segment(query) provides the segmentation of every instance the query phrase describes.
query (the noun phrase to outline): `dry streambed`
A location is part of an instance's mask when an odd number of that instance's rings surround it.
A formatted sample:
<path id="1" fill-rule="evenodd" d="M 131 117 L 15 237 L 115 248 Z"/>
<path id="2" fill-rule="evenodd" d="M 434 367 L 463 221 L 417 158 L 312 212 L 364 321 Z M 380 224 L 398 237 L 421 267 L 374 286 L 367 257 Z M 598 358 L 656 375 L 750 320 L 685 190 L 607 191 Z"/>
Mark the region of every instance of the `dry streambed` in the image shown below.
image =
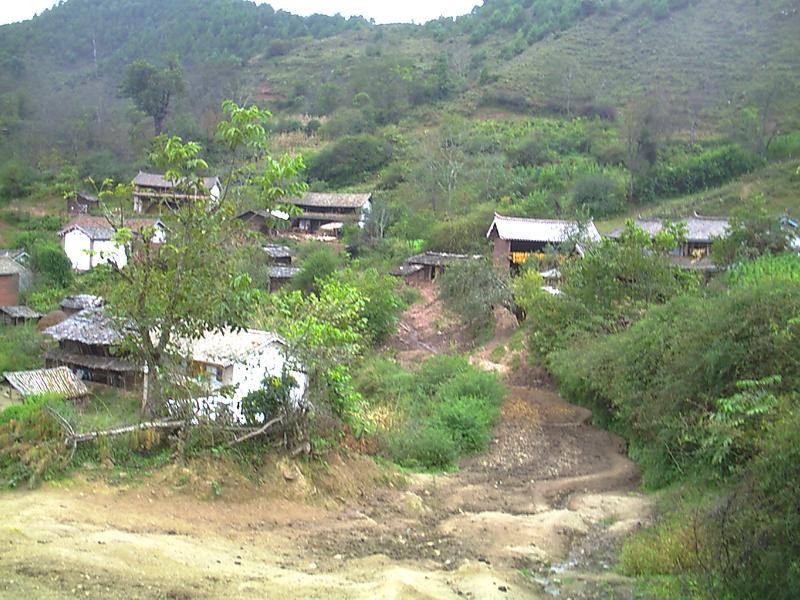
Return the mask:
<path id="1" fill-rule="evenodd" d="M 634 465 L 624 457 L 621 439 L 588 425 L 589 412 L 565 403 L 542 382 L 512 388 L 489 452 L 467 460 L 456 474 L 411 476 L 406 486 L 376 485 L 377 471 L 368 460 L 335 461 L 326 477 L 326 489 L 317 489 L 316 479 L 304 477 L 293 465 L 276 465 L 276 477 L 246 494 L 204 501 L 174 485 L 178 474 L 135 485 L 114 487 L 87 482 L 0 495 L 0 597 L 6 598 L 295 598 L 592 598 L 632 596 L 629 582 L 609 569 L 624 537 L 650 519 L 650 502 L 633 492 L 638 475 Z M 223 490 L 246 489 L 246 483 L 226 481 Z"/>

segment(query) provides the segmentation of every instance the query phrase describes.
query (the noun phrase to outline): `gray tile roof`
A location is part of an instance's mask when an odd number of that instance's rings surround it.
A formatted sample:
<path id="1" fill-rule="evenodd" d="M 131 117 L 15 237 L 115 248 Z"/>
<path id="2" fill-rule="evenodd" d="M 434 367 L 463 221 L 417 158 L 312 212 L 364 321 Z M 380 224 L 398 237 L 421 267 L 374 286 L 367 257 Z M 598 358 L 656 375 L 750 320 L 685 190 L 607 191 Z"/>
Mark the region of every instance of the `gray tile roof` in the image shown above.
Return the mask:
<path id="1" fill-rule="evenodd" d="M 283 266 L 273 266 L 269 268 L 268 274 L 271 279 L 291 279 L 299 273 L 301 269 L 297 267 Z"/>
<path id="2" fill-rule="evenodd" d="M 78 294 L 76 295 L 66 296 L 59 304 L 60 308 L 68 310 L 79 311 L 87 309 L 99 308 L 103 306 L 105 302 L 103 298 L 99 296 L 88 294 Z"/>
<path id="3" fill-rule="evenodd" d="M 91 239 L 97 241 L 107 241 L 112 239 L 114 235 L 114 228 L 105 216 L 91 216 L 83 215 L 72 220 L 58 233 L 61 237 L 74 230 L 79 230 L 83 232 Z M 163 223 L 159 219 L 137 218 L 132 218 L 124 221 L 124 226 L 133 230 L 137 230 L 147 227 L 159 226 L 163 227 Z"/>
<path id="4" fill-rule="evenodd" d="M 71 341 L 89 345 L 109 346 L 119 344 L 125 337 L 113 319 L 106 315 L 102 309 L 87 309 L 72 316 L 58 324 L 44 330 L 45 334 L 57 341 Z"/>
<path id="5" fill-rule="evenodd" d="M 17 319 L 40 319 L 43 315 L 33 310 L 26 306 L 0 306 L 0 311 L 12 318 Z"/>
<path id="6" fill-rule="evenodd" d="M 263 249 L 268 256 L 272 258 L 278 259 L 283 258 L 291 258 L 293 255 L 291 249 L 286 246 L 272 244 L 268 244 L 263 247 Z"/>
<path id="7" fill-rule="evenodd" d="M 729 220 L 724 217 L 709 217 L 696 215 L 686 218 L 668 219 L 674 223 L 685 223 L 687 227 L 686 242 L 705 243 L 710 243 L 713 239 L 725 236 L 729 228 Z M 664 220 L 651 218 L 649 219 L 635 219 L 635 224 L 645 230 L 651 237 L 655 237 L 663 228 Z M 618 238 L 624 230 L 624 226 L 612 232 L 609 237 Z"/>
<path id="8" fill-rule="evenodd" d="M 0 256 L 0 276 L 17 275 L 21 274 L 25 272 L 25 268 L 11 258 L 7 257 Z"/>
<path id="9" fill-rule="evenodd" d="M 447 265 L 456 262 L 472 259 L 479 259 L 479 255 L 470 256 L 470 255 L 444 253 L 428 251 L 408 258 L 405 262 L 410 265 L 439 266 Z"/>
<path id="10" fill-rule="evenodd" d="M 287 199 L 287 202 L 295 205 L 316 208 L 333 208 L 354 209 L 361 208 L 371 200 L 371 193 L 314 193 L 308 192 L 300 199 Z"/>
<path id="11" fill-rule="evenodd" d="M 176 183 L 167 179 L 161 174 L 148 173 L 140 171 L 134 179 L 132 183 L 137 186 L 164 189 L 173 189 Z M 220 184 L 219 178 L 215 176 L 213 177 L 205 177 L 202 179 L 204 187 L 209 191 L 216 184 Z"/>

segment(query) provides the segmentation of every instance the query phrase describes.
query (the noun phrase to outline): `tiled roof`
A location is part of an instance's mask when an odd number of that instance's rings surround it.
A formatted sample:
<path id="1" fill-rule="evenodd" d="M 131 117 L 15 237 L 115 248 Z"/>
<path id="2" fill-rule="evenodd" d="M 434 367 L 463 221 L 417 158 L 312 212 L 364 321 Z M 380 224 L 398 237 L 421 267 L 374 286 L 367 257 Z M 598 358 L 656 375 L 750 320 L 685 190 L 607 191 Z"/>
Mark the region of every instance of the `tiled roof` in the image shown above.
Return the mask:
<path id="1" fill-rule="evenodd" d="M 74 230 L 79 230 L 83 232 L 91 239 L 97 241 L 107 241 L 112 239 L 114 235 L 114 228 L 105 217 L 83 215 L 72 220 L 58 233 L 61 237 Z M 158 226 L 163 227 L 163 223 L 159 219 L 137 218 L 133 218 L 125 221 L 124 226 L 134 230 L 139 230 L 145 227 L 153 227 Z"/>
<path id="2" fill-rule="evenodd" d="M 291 249 L 286 246 L 280 245 L 270 244 L 264 246 L 263 249 L 268 256 L 275 259 L 286 258 L 292 258 L 292 253 Z"/>
<path id="3" fill-rule="evenodd" d="M 268 275 L 271 279 L 291 279 L 299 273 L 301 269 L 297 267 L 285 266 L 276 265 L 269 268 Z"/>
<path id="4" fill-rule="evenodd" d="M 519 218 L 515 217 L 506 217 L 495 213 L 494 219 L 486 235 L 489 238 L 494 230 L 502 240 L 521 241 L 539 242 L 553 244 L 559 244 L 565 241 L 578 232 L 578 223 L 573 221 L 561 220 Z M 599 241 L 601 237 L 593 222 L 590 221 L 587 226 L 584 241 Z"/>
<path id="5" fill-rule="evenodd" d="M 344 193 L 340 194 L 326 193 L 314 193 L 308 192 L 300 199 L 288 199 L 287 202 L 296 205 L 317 208 L 323 207 L 330 208 L 343 208 L 352 209 L 361 208 L 371 200 L 371 193 Z"/>
<path id="6" fill-rule="evenodd" d="M 441 266 L 461 261 L 480 258 L 479 255 L 470 256 L 470 255 L 444 253 L 438 252 L 432 252 L 428 251 L 411 257 L 406 260 L 406 264 L 414 265 L 435 266 Z"/>
<path id="7" fill-rule="evenodd" d="M 725 236 L 729 228 L 729 222 L 727 218 L 721 217 L 707 217 L 696 215 L 683 219 L 669 219 L 675 223 L 685 223 L 687 227 L 687 242 L 694 242 L 707 243 L 716 238 Z M 635 219 L 635 224 L 646 231 L 651 237 L 655 237 L 663 228 L 664 220 L 652 218 L 653 219 Z M 608 236 L 617 239 L 625 229 L 619 228 Z"/>
<path id="8" fill-rule="evenodd" d="M 43 315 L 25 306 L 0 306 L 0 311 L 12 318 L 17 319 L 40 319 Z"/>
<path id="9" fill-rule="evenodd" d="M 4 374 L 5 378 L 12 387 L 25 397 L 34 396 L 49 393 L 59 394 L 68 399 L 78 398 L 88 394 L 88 390 L 84 383 L 67 367 L 62 366 L 56 368 L 27 371 L 9 372 Z"/>
<path id="10" fill-rule="evenodd" d="M 284 344 L 283 339 L 275 333 L 252 329 L 243 329 L 239 331 L 229 330 L 222 332 L 210 332 L 198 339 L 186 343 L 189 352 L 194 361 L 226 367 L 243 360 L 246 355 L 274 343 Z"/>
<path id="11" fill-rule="evenodd" d="M 58 324 L 44 330 L 44 333 L 57 341 L 72 341 L 89 345 L 109 346 L 118 344 L 123 341 L 124 337 L 116 323 L 100 309 L 88 309 L 75 314 Z"/>
<path id="12" fill-rule="evenodd" d="M 79 311 L 94 308 L 99 308 L 103 306 L 105 302 L 103 298 L 99 296 L 88 294 L 78 294 L 76 295 L 66 296 L 59 304 L 60 308 L 68 310 Z"/>
<path id="13" fill-rule="evenodd" d="M 167 179 L 161 174 L 146 173 L 140 171 L 134 179 L 132 183 L 137 186 L 165 189 L 173 189 L 176 183 Z M 205 177 L 202 179 L 205 190 L 211 190 L 215 185 L 220 183 L 219 177 Z"/>
<path id="14" fill-rule="evenodd" d="M 0 256 L 0 276 L 15 275 L 21 274 L 25 272 L 25 268 L 18 263 L 14 260 L 8 257 Z"/>

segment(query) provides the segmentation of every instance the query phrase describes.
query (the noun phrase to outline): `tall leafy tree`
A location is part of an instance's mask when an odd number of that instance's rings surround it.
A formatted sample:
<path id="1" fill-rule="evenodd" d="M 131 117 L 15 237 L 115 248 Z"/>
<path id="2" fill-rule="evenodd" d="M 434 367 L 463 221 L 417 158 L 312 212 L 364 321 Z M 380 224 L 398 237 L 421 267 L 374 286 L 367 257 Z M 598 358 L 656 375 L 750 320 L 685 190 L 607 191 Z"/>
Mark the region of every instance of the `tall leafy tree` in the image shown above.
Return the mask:
<path id="1" fill-rule="evenodd" d="M 116 227 L 115 240 L 126 248 L 129 263 L 123 268 L 115 268 L 118 283 L 109 300 L 110 310 L 126 334 L 124 349 L 141 359 L 147 368 L 147 390 L 142 407 L 144 415 L 151 416 L 163 411 L 165 397 L 179 397 L 184 390 L 174 384 L 182 379 L 174 376 L 186 359 L 186 340 L 199 339 L 205 332 L 245 327 L 261 293 L 253 287 L 250 276 L 237 270 L 238 241 L 241 237 L 240 223 L 236 218 L 238 193 L 243 190 L 265 210 L 275 209 L 283 197 L 302 193 L 306 186 L 296 178 L 304 167 L 302 156 L 273 158 L 266 153 L 266 122 L 271 114 L 256 107 L 245 108 L 226 101 L 224 108 L 227 118 L 220 123 L 218 131 L 221 144 L 231 159 L 223 192 L 218 199 L 206 197 L 200 173 L 208 168 L 197 143 L 183 141 L 177 137 L 159 137 L 150 159 L 181 192 L 202 198 L 180 204 L 164 218 L 167 228 L 166 243 L 154 244 L 153 227 L 128 228 L 121 214 L 109 215 Z"/>
<path id="2" fill-rule="evenodd" d="M 167 116 L 172 98 L 185 92 L 185 84 L 182 69 L 176 58 L 172 58 L 164 69 L 160 69 L 145 60 L 140 59 L 133 62 L 128 66 L 124 79 L 120 87 L 120 92 L 123 97 L 130 98 L 138 109 L 153 118 L 155 136 L 161 135 L 164 131 L 164 123 Z"/>

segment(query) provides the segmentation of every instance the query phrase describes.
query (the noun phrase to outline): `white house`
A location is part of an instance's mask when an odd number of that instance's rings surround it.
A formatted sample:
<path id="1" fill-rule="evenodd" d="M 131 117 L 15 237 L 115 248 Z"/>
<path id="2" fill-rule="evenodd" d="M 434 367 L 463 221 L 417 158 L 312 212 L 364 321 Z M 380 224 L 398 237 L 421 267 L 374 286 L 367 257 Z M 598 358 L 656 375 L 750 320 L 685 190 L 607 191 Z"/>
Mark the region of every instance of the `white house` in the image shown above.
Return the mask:
<path id="1" fill-rule="evenodd" d="M 93 216 L 81 216 L 74 219 L 63 229 L 59 233 L 63 241 L 64 250 L 71 262 L 74 270 L 79 271 L 87 271 L 104 262 L 116 264 L 120 268 L 127 264 L 125 248 L 114 241 L 114 229 L 105 217 Z M 165 241 L 165 229 L 163 224 L 160 220 L 150 219 L 130 219 L 124 223 L 125 227 L 137 230 L 147 227 L 154 227 L 155 231 L 152 241 L 159 244 Z"/>
<path id="2" fill-rule="evenodd" d="M 242 410 L 242 399 L 250 393 L 262 388 L 262 383 L 266 375 L 281 377 L 285 367 L 295 380 L 297 385 L 291 395 L 294 404 L 300 407 L 307 383 L 307 378 L 299 365 L 293 363 L 287 358 L 285 341 L 275 333 L 251 329 L 245 329 L 239 331 L 209 332 L 199 339 L 188 342 L 191 358 L 190 372 L 196 376 L 202 376 L 212 391 L 211 395 L 196 400 L 198 412 L 215 419 L 224 409 L 238 422 L 245 422 Z M 213 390 L 218 390 L 224 386 L 233 388 L 233 395 L 213 394 Z"/>

